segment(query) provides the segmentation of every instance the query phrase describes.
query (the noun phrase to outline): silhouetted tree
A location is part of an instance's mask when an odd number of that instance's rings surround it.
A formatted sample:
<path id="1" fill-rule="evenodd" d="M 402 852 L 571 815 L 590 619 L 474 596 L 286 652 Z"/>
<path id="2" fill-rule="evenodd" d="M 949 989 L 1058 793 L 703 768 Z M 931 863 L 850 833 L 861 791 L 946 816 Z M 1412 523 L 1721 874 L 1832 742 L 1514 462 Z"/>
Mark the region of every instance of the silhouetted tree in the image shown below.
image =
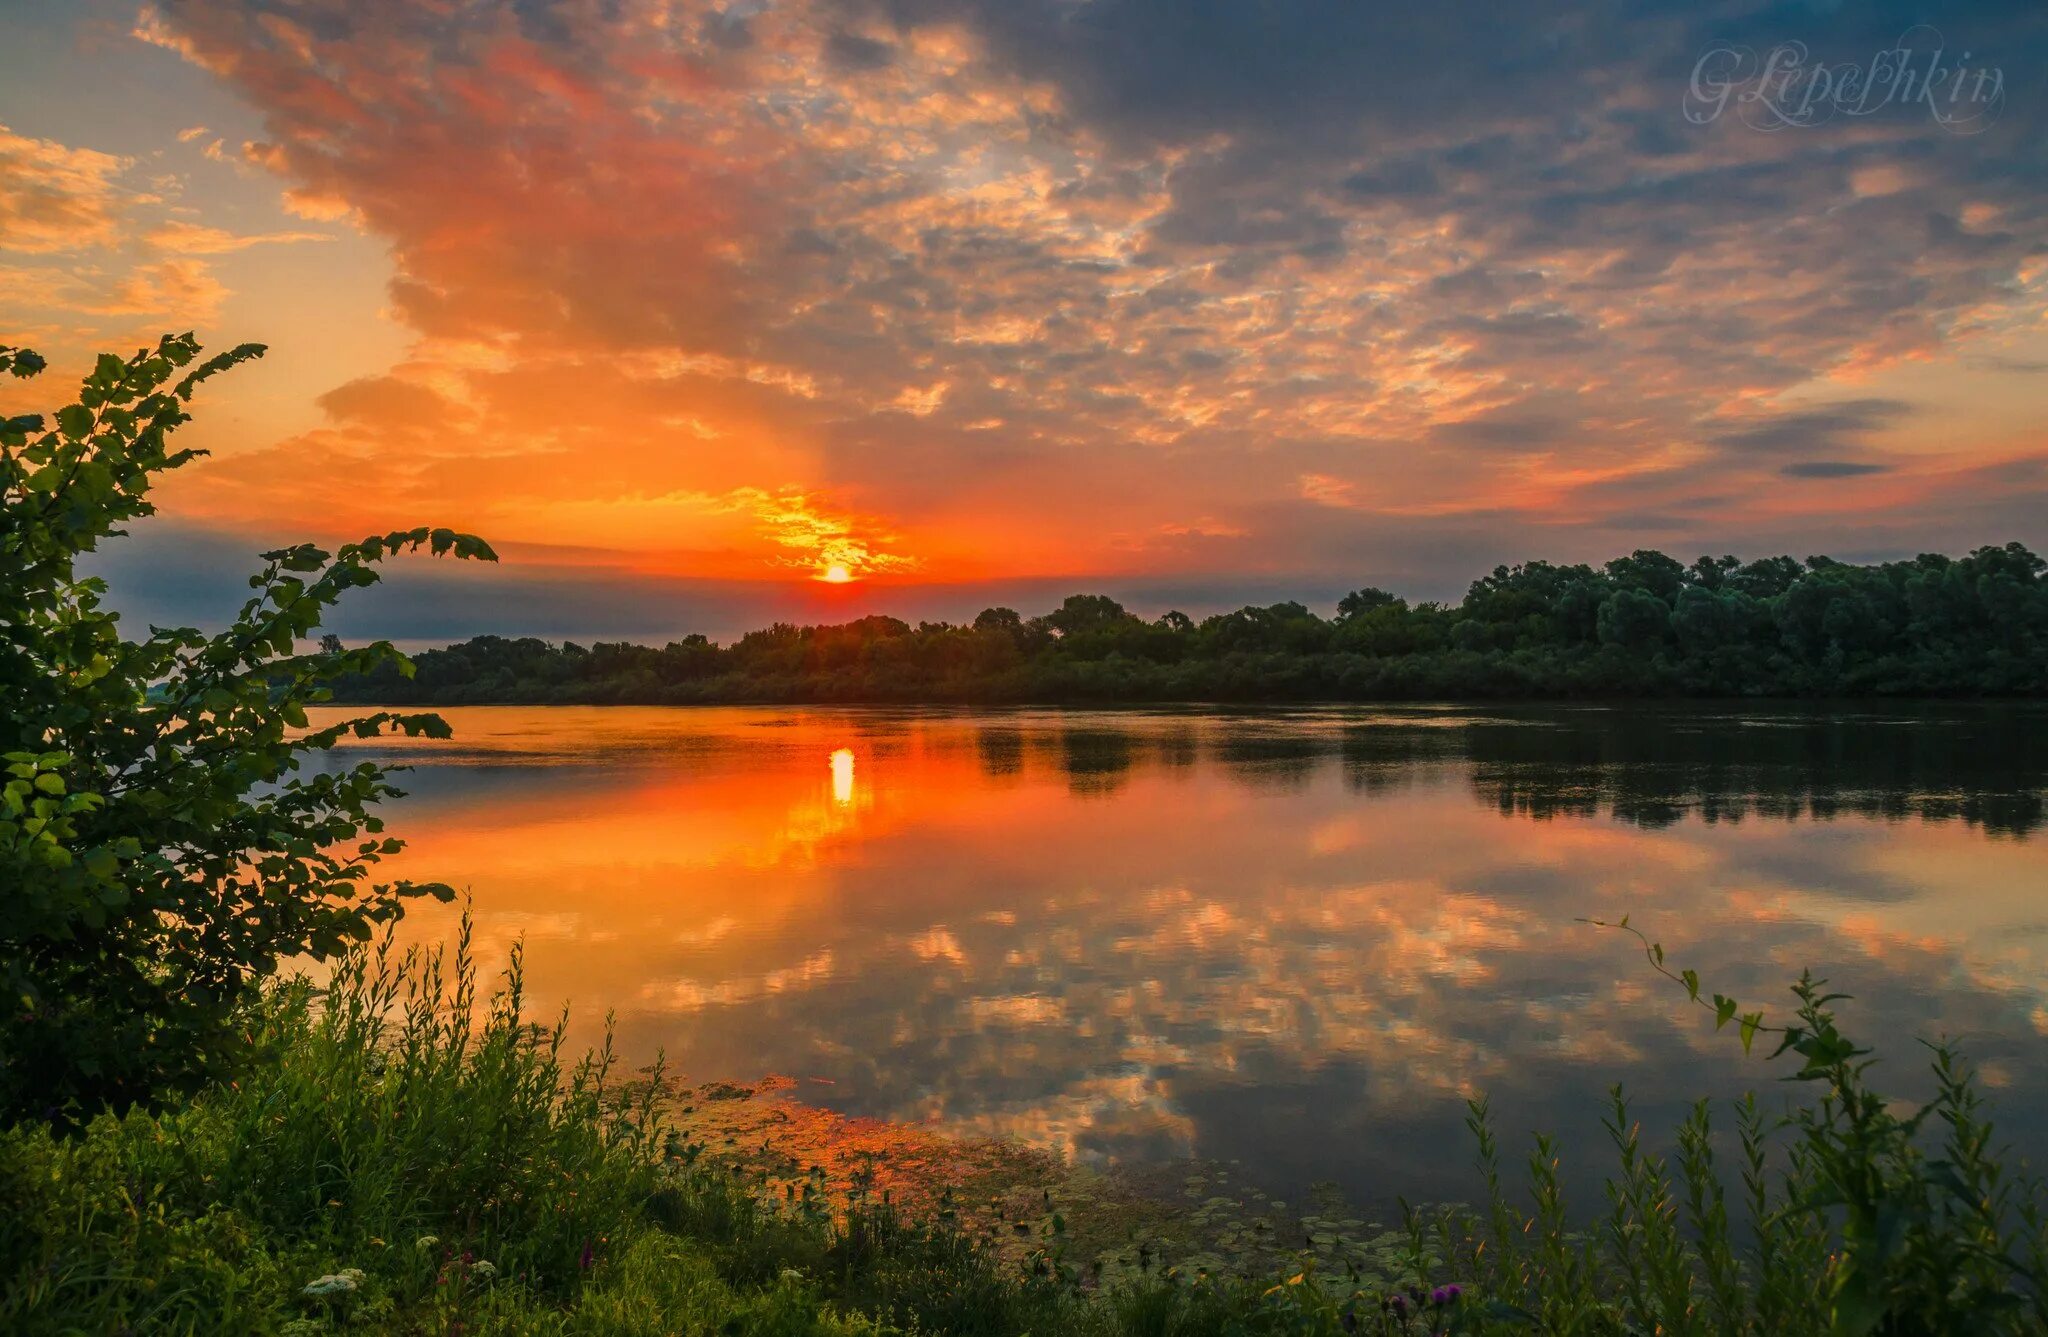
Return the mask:
<path id="1" fill-rule="evenodd" d="M 721 648 L 696 635 L 656 652 L 616 644 L 555 649 L 540 641 L 484 637 L 419 656 L 417 677 L 407 681 L 386 666 L 343 685 L 352 700 L 391 702 L 828 700 L 1067 701 L 1375 699 L 1423 697 L 2048 693 L 2048 563 L 2012 543 L 1953 559 L 1937 555 L 1868 567 L 1822 559 L 1702 557 L 1689 566 L 1647 549 L 1597 567 L 1536 561 L 1494 568 L 1455 606 L 1408 603 L 1380 589 L 1347 594 L 1329 621 L 1299 601 L 1247 607 L 1196 622 L 1176 611 L 1145 623 L 1107 595 L 1073 595 L 1050 613 L 1025 619 L 1009 608 L 984 609 L 969 628 L 876 617 L 836 626 L 773 625 Z"/>
<path id="2" fill-rule="evenodd" d="M 1064 637 L 1108 627 L 1131 617 L 1122 605 L 1106 595 L 1076 595 L 1065 598 L 1060 608 L 1045 616 L 1046 623 Z"/>

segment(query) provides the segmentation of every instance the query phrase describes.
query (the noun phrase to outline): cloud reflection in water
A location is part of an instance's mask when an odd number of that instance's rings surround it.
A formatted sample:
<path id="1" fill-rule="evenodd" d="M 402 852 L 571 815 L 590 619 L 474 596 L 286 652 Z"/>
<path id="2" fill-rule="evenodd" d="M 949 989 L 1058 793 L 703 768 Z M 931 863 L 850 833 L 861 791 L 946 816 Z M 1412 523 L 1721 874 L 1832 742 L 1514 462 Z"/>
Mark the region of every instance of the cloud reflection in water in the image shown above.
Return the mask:
<path id="1" fill-rule="evenodd" d="M 1869 1000 L 1849 1007 L 1863 1035 L 1963 1035 L 2004 1097 L 2008 1133 L 2038 1158 L 2048 1135 L 2020 1118 L 2048 1096 L 2048 947 L 2041 904 L 2048 712 L 1960 706 L 1932 713 L 1803 714 L 1682 710 L 1160 712 L 1156 713 L 492 709 L 450 712 L 458 743 L 406 755 L 420 764 L 394 826 L 413 839 L 403 871 L 469 885 L 487 949 L 525 934 L 535 1004 L 572 1000 L 586 1029 L 615 1007 L 628 1053 L 664 1048 L 693 1078 L 816 1077 L 806 1094 L 843 1110 L 1026 1139 L 1095 1159 L 1242 1158 L 1283 1184 L 1333 1178 L 1370 1200 L 1465 1193 L 1460 1097 L 1490 1091 L 1507 1127 L 1553 1126 L 1581 1164 L 1596 1158 L 1594 1096 L 1620 1076 L 1653 1129 L 1694 1095 L 1769 1086 L 1764 1070 L 1680 1009 L 1623 942 L 1574 920 L 1627 912 L 1715 988 L 1768 1005 L 1805 963 Z M 450 920 L 430 909 L 407 921 L 408 934 L 444 936 Z M 1894 1047 L 1901 1082 L 1917 1057 Z"/>

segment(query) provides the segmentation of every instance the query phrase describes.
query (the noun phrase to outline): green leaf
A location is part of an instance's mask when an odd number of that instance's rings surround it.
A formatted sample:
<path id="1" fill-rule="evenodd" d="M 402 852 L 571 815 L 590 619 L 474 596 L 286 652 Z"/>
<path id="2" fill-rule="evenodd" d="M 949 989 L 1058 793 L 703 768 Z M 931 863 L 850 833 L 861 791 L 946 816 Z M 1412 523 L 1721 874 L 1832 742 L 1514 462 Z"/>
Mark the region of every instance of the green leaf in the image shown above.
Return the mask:
<path id="1" fill-rule="evenodd" d="M 1836 1297 L 1831 1329 L 1835 1337 L 1865 1337 L 1876 1330 L 1885 1317 L 1886 1306 L 1882 1297 L 1870 1281 L 1860 1273 L 1852 1272 L 1845 1280 Z"/>
<path id="2" fill-rule="evenodd" d="M 400 849 L 373 811 L 396 792 L 388 767 L 368 760 L 330 769 L 300 764 L 346 737 L 345 727 L 310 728 L 307 706 L 330 696 L 324 682 L 337 669 L 363 671 L 398 658 L 391 647 L 336 657 L 298 654 L 328 604 L 377 578 L 368 563 L 405 545 L 481 557 L 487 547 L 450 529 L 399 531 L 332 564 L 326 550 L 304 543 L 270 552 L 252 598 L 221 635 L 157 627 L 133 641 L 105 606 L 106 582 L 77 570 L 77 561 L 154 511 L 146 496 L 162 475 L 202 454 L 172 442 L 196 385 L 263 350 L 248 344 L 201 361 L 198 341 L 182 333 L 132 356 L 102 355 L 50 432 L 37 415 L 0 416 L 0 606 L 18 661 L 0 696 L 1 734 L 37 747 L 8 754 L 0 776 L 0 892 L 8 911 L 0 936 L 0 988 L 35 995 L 22 1013 L 0 1016 L 0 1050 L 13 1055 L 21 1026 L 54 1009 L 65 1017 L 62 1043 L 41 1045 L 32 1081 L 0 1080 L 0 1127 L 32 1117 L 66 1135 L 106 1106 L 156 1110 L 199 1091 L 248 1050 L 239 1010 L 282 960 L 345 950 L 397 915 L 414 894 L 453 899 L 451 887 L 376 883 L 374 865 Z M 6 949 L 33 937 L 61 945 L 68 969 L 26 980 Z M 44 366 L 32 352 L 0 346 L 0 371 L 26 377 Z M 448 727 L 433 716 L 410 716 L 409 731 L 445 738 Z M 360 726 L 372 736 L 398 719 L 381 713 Z"/>
<path id="3" fill-rule="evenodd" d="M 90 410 L 81 405 L 71 405 L 59 410 L 56 415 L 59 429 L 66 438 L 75 441 L 83 439 L 91 430 L 95 418 Z"/>
<path id="4" fill-rule="evenodd" d="M 284 571 L 302 573 L 318 571 L 328 562 L 330 556 L 325 550 L 310 544 L 303 544 L 263 554 L 264 560 L 279 563 Z"/>

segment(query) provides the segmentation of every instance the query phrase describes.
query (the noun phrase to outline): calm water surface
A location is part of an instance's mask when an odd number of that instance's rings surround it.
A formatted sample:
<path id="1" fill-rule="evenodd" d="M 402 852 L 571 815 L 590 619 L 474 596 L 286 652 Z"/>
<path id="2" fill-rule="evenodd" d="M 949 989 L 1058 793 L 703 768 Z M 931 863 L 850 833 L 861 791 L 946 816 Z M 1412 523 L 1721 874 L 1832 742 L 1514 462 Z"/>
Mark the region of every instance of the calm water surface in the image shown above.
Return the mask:
<path id="1" fill-rule="evenodd" d="M 1916 1036 L 1961 1035 L 1996 1091 L 2004 1131 L 2039 1164 L 2048 1161 L 2048 712 L 2020 706 L 1823 712 L 1678 708 L 1307 710 L 1257 713 L 718 709 L 472 708 L 447 711 L 456 741 L 359 746 L 415 765 L 392 826 L 412 841 L 398 872 L 467 886 L 488 960 L 523 937 L 535 1005 L 574 1004 L 586 1040 L 613 1009 L 623 1051 L 644 1058 L 660 1048 L 694 1080 L 791 1075 L 803 1098 L 844 1111 L 1023 1139 L 1104 1163 L 1236 1158 L 1277 1188 L 1331 1180 L 1368 1203 L 1471 1194 L 1461 1097 L 1489 1092 L 1506 1131 L 1553 1128 L 1576 1167 L 1599 1167 L 1598 1099 L 1624 1078 L 1653 1130 L 1696 1095 L 1772 1089 L 1773 1072 L 1683 1006 L 1621 938 L 1574 921 L 1626 913 L 1715 989 L 1782 1011 L 1785 983 L 1806 963 L 1858 995 L 1849 1020 L 1888 1045 L 1896 1085 L 1915 1087 Z M 453 912 L 429 906 L 406 921 L 411 939 L 446 939 Z"/>

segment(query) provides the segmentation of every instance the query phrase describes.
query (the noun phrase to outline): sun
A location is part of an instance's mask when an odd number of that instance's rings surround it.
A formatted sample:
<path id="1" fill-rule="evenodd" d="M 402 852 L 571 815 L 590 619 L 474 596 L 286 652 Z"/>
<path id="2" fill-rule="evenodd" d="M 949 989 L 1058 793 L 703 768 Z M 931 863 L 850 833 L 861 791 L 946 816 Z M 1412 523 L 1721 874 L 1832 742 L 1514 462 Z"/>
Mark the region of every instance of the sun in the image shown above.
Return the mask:
<path id="1" fill-rule="evenodd" d="M 818 578 L 827 583 L 839 584 L 848 583 L 853 580 L 853 575 L 846 565 L 838 563 L 829 564 Z"/>

